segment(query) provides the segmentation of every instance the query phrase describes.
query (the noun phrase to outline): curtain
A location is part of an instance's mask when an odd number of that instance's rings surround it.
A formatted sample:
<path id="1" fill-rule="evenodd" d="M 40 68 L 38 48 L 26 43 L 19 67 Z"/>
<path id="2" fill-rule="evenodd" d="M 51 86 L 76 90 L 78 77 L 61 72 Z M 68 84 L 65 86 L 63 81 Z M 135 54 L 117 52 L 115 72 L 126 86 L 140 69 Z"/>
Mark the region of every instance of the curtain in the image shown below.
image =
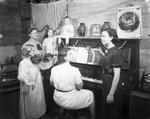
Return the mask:
<path id="1" fill-rule="evenodd" d="M 66 14 L 66 2 L 65 0 L 61 0 L 61 1 L 54 2 L 42 4 L 35 4 L 33 3 L 31 4 L 32 16 L 31 26 L 35 26 L 39 29 L 41 29 L 44 27 L 42 26 L 48 25 L 52 28 L 55 29 L 59 26 L 60 22 L 62 19 Z"/>

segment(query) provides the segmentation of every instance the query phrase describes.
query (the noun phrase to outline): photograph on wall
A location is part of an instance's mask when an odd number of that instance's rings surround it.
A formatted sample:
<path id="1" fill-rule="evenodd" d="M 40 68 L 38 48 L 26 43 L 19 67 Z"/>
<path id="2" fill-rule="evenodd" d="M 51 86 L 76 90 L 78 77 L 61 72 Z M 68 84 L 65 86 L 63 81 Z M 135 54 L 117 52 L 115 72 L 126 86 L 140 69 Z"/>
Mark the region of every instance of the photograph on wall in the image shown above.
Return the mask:
<path id="1" fill-rule="evenodd" d="M 101 35 L 101 28 L 100 24 L 92 24 L 90 29 L 91 31 L 91 37 L 100 37 Z"/>
<path id="2" fill-rule="evenodd" d="M 138 38 L 142 37 L 142 24 L 141 11 L 141 7 L 139 6 L 132 6 L 134 7 L 119 8 L 117 12 L 117 29 L 118 37 L 121 38 Z"/>

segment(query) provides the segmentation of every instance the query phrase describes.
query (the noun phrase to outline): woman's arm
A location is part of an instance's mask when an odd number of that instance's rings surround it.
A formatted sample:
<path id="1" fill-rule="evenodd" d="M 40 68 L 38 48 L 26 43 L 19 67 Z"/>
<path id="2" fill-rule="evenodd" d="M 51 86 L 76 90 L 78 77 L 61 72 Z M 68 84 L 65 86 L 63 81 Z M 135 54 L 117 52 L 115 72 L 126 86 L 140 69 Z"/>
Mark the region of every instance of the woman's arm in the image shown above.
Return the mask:
<path id="1" fill-rule="evenodd" d="M 119 81 L 120 76 L 121 68 L 113 68 L 114 72 L 114 75 L 112 85 L 111 87 L 110 94 L 114 95 L 115 92 Z"/>
<path id="2" fill-rule="evenodd" d="M 32 82 L 31 84 L 29 80 L 30 80 L 29 74 L 28 76 L 28 71 L 27 64 L 26 64 L 23 62 L 22 61 L 19 65 L 18 72 L 18 80 L 22 81 L 23 82 L 29 86 L 33 85 L 32 84 Z"/>
<path id="3" fill-rule="evenodd" d="M 50 85 L 54 86 L 53 79 L 53 67 L 51 70 L 50 81 Z"/>
<path id="4" fill-rule="evenodd" d="M 81 90 L 83 87 L 83 82 L 82 82 L 78 84 L 75 84 L 77 90 Z"/>
<path id="5" fill-rule="evenodd" d="M 42 43 L 43 50 L 46 51 L 46 44 L 45 40 L 47 39 L 44 39 Z"/>
<path id="6" fill-rule="evenodd" d="M 74 73 L 74 78 L 75 86 L 77 90 L 81 90 L 82 89 L 84 84 L 83 85 L 82 76 L 78 68 L 77 67 L 74 71 L 75 75 Z"/>
<path id="7" fill-rule="evenodd" d="M 111 87 L 110 91 L 107 97 L 107 101 L 106 99 L 107 103 L 112 103 L 114 99 L 114 96 L 116 89 L 117 88 L 120 77 L 121 68 L 114 68 L 113 67 L 114 75 Z"/>
<path id="8" fill-rule="evenodd" d="M 52 81 L 50 81 L 50 85 L 54 86 L 52 85 L 54 85 Z"/>

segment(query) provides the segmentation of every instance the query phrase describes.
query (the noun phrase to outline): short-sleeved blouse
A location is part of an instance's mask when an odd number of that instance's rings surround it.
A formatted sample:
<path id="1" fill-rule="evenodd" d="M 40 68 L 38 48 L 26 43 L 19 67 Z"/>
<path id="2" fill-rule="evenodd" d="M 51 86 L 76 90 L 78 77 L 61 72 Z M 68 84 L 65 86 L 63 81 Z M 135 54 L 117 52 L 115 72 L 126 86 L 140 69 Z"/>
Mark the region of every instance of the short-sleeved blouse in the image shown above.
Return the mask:
<path id="1" fill-rule="evenodd" d="M 107 50 L 107 53 L 105 54 L 104 59 L 102 66 L 104 71 L 109 73 L 113 74 L 113 67 L 117 67 L 115 68 L 120 67 L 122 66 L 123 57 L 122 59 L 122 57 L 119 50 L 117 49 L 119 48 L 114 47 L 112 48 Z"/>
<path id="2" fill-rule="evenodd" d="M 102 62 L 103 74 L 102 81 L 103 79 L 103 85 L 104 87 L 108 87 L 108 91 L 111 87 L 111 86 L 113 78 L 114 72 L 113 73 L 113 68 L 121 68 L 123 60 L 123 59 L 118 48 L 117 47 L 113 47 L 109 49 L 108 49 L 104 57 L 103 64 Z"/>
<path id="3" fill-rule="evenodd" d="M 67 61 L 66 63 L 56 66 L 53 68 L 52 69 L 51 77 L 51 81 L 55 83 L 54 84 L 55 88 L 61 90 L 65 91 L 75 89 L 75 84 L 78 84 L 82 82 L 81 75 L 81 73 L 80 73 L 78 68 L 74 67 L 72 67 Z"/>
<path id="4" fill-rule="evenodd" d="M 80 84 L 82 82 L 81 75 L 81 74 L 78 68 L 72 66 L 67 62 L 62 64 L 61 64 L 52 68 L 50 79 L 51 83 L 52 81 L 56 90 L 54 92 L 54 97 L 53 97 L 55 102 L 62 107 L 68 109 L 78 109 L 87 107 L 93 102 L 94 98 L 93 92 L 89 90 L 84 89 L 78 90 L 76 89 L 75 84 Z M 60 92 L 62 91 L 68 91 L 69 92 Z M 62 90 L 61 91 L 57 91 L 60 90 Z"/>

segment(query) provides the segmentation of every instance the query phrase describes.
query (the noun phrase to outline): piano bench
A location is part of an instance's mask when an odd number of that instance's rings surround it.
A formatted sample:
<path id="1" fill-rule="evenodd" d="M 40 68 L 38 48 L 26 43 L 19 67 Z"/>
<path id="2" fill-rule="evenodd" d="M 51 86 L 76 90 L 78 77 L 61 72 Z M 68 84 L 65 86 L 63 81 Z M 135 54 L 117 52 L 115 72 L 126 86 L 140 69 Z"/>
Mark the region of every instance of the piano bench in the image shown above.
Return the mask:
<path id="1" fill-rule="evenodd" d="M 90 114 L 88 109 L 86 108 L 82 108 L 84 109 L 74 109 L 76 110 L 63 109 L 63 112 L 59 115 L 59 119 L 78 119 L 82 118 L 86 119 L 90 119 Z"/>

